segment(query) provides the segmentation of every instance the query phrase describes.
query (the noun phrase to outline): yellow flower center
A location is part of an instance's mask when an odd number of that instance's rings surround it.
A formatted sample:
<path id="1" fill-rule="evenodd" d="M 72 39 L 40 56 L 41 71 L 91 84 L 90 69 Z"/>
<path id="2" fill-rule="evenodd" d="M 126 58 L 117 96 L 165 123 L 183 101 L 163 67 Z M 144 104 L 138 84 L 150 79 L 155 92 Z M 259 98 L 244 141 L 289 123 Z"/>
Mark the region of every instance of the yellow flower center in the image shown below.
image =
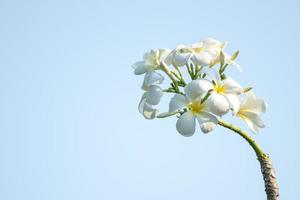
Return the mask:
<path id="1" fill-rule="evenodd" d="M 192 111 L 193 114 L 198 114 L 202 112 L 204 105 L 199 102 L 192 102 L 188 104 L 188 108 Z"/>
<path id="2" fill-rule="evenodd" d="M 225 91 L 225 89 L 223 85 L 216 84 L 214 87 L 214 90 L 219 94 L 226 92 Z"/>
<path id="3" fill-rule="evenodd" d="M 198 53 L 199 53 L 204 49 L 201 47 L 197 48 L 195 48 L 195 52 Z"/>

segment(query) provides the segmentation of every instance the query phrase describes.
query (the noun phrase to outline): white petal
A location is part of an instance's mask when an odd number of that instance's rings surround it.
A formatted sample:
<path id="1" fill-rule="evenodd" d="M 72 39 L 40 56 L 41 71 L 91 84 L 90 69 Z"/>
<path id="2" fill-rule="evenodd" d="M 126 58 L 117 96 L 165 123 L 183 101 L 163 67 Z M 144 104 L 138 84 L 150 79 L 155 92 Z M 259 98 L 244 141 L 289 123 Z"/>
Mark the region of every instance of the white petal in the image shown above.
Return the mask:
<path id="1" fill-rule="evenodd" d="M 258 127 L 260 128 L 264 128 L 265 126 L 259 114 L 252 112 L 247 111 L 243 111 L 243 112 L 238 113 L 243 116 L 242 117 L 243 119 L 247 119 L 251 121 L 253 123 Z"/>
<path id="2" fill-rule="evenodd" d="M 169 104 L 169 112 L 173 112 L 181 109 L 185 107 L 187 103 L 186 101 L 186 97 L 182 95 L 178 94 L 175 94 L 172 98 Z"/>
<path id="3" fill-rule="evenodd" d="M 142 96 L 140 101 L 138 105 L 138 109 L 141 114 L 143 113 L 143 108 L 146 101 L 146 91 Z"/>
<path id="4" fill-rule="evenodd" d="M 252 131 L 255 133 L 258 133 L 259 131 L 259 129 L 251 120 L 247 119 L 243 119 L 247 125 L 250 129 Z"/>
<path id="5" fill-rule="evenodd" d="M 212 59 L 211 53 L 210 55 L 208 52 L 200 52 L 202 53 L 194 54 L 191 58 L 191 59 L 194 63 L 202 66 L 206 66 L 210 64 Z"/>
<path id="6" fill-rule="evenodd" d="M 222 46 L 225 44 L 215 39 L 211 38 L 206 38 L 208 39 L 204 39 L 202 42 L 205 44 L 203 45 L 214 46 Z"/>
<path id="7" fill-rule="evenodd" d="M 151 51 L 147 54 L 145 54 L 144 59 L 145 59 L 145 63 L 150 65 L 154 65 L 155 66 L 159 64 L 158 61 L 158 52 L 154 50 L 149 50 Z"/>
<path id="8" fill-rule="evenodd" d="M 172 50 L 169 54 L 164 60 L 165 64 L 169 65 L 173 64 L 173 62 L 174 56 L 177 50 L 178 49 L 173 49 L 175 50 Z"/>
<path id="9" fill-rule="evenodd" d="M 219 74 L 215 68 L 204 68 L 200 71 L 203 73 L 207 74 L 208 78 L 209 77 L 217 83 L 217 84 L 221 85 L 221 78 Z"/>
<path id="10" fill-rule="evenodd" d="M 198 122 L 200 126 L 201 130 L 203 133 L 207 133 L 213 130 L 216 125 L 217 125 L 218 121 L 216 117 L 212 114 L 204 112 L 200 114 L 197 117 Z"/>
<path id="11" fill-rule="evenodd" d="M 240 108 L 240 110 L 250 110 L 258 114 L 263 113 L 266 111 L 266 106 L 267 108 L 266 102 L 262 99 L 256 98 L 256 97 L 252 91 L 250 91 L 246 93 L 246 98 L 244 102 L 242 104 Z"/>
<path id="12" fill-rule="evenodd" d="M 226 53 L 224 52 L 225 63 L 232 66 L 236 67 L 241 73 L 242 71 L 242 70 L 239 64 L 238 64 L 231 59 L 232 57 Z"/>
<path id="13" fill-rule="evenodd" d="M 223 84 L 225 91 L 225 93 L 229 93 L 240 94 L 243 92 L 243 88 L 235 81 L 229 77 L 227 77 L 224 81 L 223 79 Z"/>
<path id="14" fill-rule="evenodd" d="M 139 104 L 138 108 L 140 113 L 147 119 L 154 119 L 156 116 L 158 112 L 158 110 L 153 108 L 152 106 L 146 103 L 146 100 L 145 95 L 143 95 Z"/>
<path id="15" fill-rule="evenodd" d="M 131 66 L 134 68 L 134 74 L 136 75 L 140 75 L 146 73 L 150 68 L 151 70 L 151 66 L 146 64 L 144 63 L 146 62 L 140 61 L 135 63 Z"/>
<path id="16" fill-rule="evenodd" d="M 203 47 L 204 44 L 201 40 L 200 42 L 190 45 L 191 48 L 194 49 L 198 49 Z"/>
<path id="17" fill-rule="evenodd" d="M 237 68 L 241 73 L 243 71 L 240 65 L 237 63 L 233 61 L 231 61 L 230 65 Z"/>
<path id="18" fill-rule="evenodd" d="M 163 93 L 161 87 L 160 87 L 156 85 L 151 85 L 149 88 L 148 92 L 146 94 L 146 100 L 147 98 L 146 102 L 151 105 L 157 105 L 160 101 L 160 100 L 163 95 Z"/>
<path id="19" fill-rule="evenodd" d="M 234 94 L 226 94 L 225 96 L 227 99 L 230 105 L 230 107 L 233 111 L 234 116 L 236 113 L 237 115 L 238 110 L 239 112 L 240 104 L 240 100 L 238 96 Z"/>
<path id="20" fill-rule="evenodd" d="M 187 98 L 191 101 L 195 100 L 200 97 L 209 90 L 213 89 L 212 83 L 209 81 L 205 79 L 198 79 L 190 82 L 190 83 L 185 86 L 184 90 L 187 96 Z"/>
<path id="21" fill-rule="evenodd" d="M 161 61 L 165 61 L 165 60 L 171 52 L 171 50 L 167 48 L 160 48 L 159 50 L 158 48 L 159 54 L 159 60 Z"/>
<path id="22" fill-rule="evenodd" d="M 181 115 L 177 121 L 176 126 L 178 132 L 182 135 L 188 137 L 193 135 L 195 131 L 195 116 L 191 113 L 193 112 L 188 111 Z"/>
<path id="23" fill-rule="evenodd" d="M 209 108 L 210 112 L 211 112 L 219 116 L 221 116 L 225 114 L 229 111 L 230 107 L 228 100 L 222 95 L 218 94 L 214 92 L 210 95 L 210 96 L 207 101 L 208 101 Z"/>
<path id="24" fill-rule="evenodd" d="M 191 55 L 191 53 L 182 53 L 178 52 L 175 54 L 174 55 L 172 64 L 176 66 L 183 66 L 187 64 L 189 59 Z"/>
<path id="25" fill-rule="evenodd" d="M 161 74 L 155 71 L 150 71 L 152 72 L 147 72 L 145 75 L 143 84 L 142 89 L 147 90 L 148 90 L 149 86 L 155 84 L 161 84 L 163 82 L 164 78 Z"/>

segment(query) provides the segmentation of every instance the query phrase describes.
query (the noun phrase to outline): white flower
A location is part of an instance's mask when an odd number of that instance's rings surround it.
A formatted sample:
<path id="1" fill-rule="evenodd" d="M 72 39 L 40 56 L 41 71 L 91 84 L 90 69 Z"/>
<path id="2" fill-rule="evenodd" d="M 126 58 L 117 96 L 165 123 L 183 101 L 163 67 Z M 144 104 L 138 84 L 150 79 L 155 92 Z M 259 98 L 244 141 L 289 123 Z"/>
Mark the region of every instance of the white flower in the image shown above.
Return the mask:
<path id="1" fill-rule="evenodd" d="M 231 109 L 232 109 L 235 115 L 238 111 L 240 102 L 239 99 L 238 95 L 242 93 L 243 89 L 239 84 L 229 77 L 222 81 L 219 75 L 215 70 L 211 70 L 214 74 L 212 79 L 211 86 L 210 86 L 212 90 L 210 97 L 208 98 L 208 102 L 210 106 L 211 112 L 219 116 L 221 116 L 225 114 Z"/>
<path id="2" fill-rule="evenodd" d="M 219 56 L 222 50 L 226 45 L 226 44 L 211 38 L 208 38 L 208 39 L 201 41 L 193 46 L 193 54 L 191 57 L 191 59 L 194 63 L 195 64 L 203 66 L 211 65 L 215 63 Z"/>
<path id="3" fill-rule="evenodd" d="M 266 110 L 266 104 L 264 100 L 262 99 L 256 98 L 256 97 L 252 91 L 250 91 L 246 93 L 246 98 L 242 101 L 239 109 L 237 113 L 237 117 L 238 116 L 243 120 L 245 121 L 248 126 L 253 132 L 257 133 L 259 130 L 259 128 L 264 128 L 265 126 L 260 116 L 260 114 L 265 112 Z"/>
<path id="4" fill-rule="evenodd" d="M 161 61 L 162 62 L 164 62 L 165 58 L 168 56 L 171 51 L 170 49 L 159 49 L 157 50 L 151 50 L 143 56 L 143 61 L 140 61 L 133 64 L 132 66 L 134 69 L 134 73 L 137 75 L 139 75 L 159 69 Z"/>
<path id="5" fill-rule="evenodd" d="M 171 65 L 172 64 L 174 66 L 179 67 L 183 66 L 187 64 L 193 52 L 193 49 L 189 46 L 181 45 L 179 45 L 166 57 L 165 62 L 167 65 Z"/>
<path id="6" fill-rule="evenodd" d="M 160 84 L 163 82 L 164 78 L 161 74 L 155 71 L 150 71 L 145 74 L 143 83 L 142 88 L 143 90 L 147 91 L 151 85 Z"/>
<path id="7" fill-rule="evenodd" d="M 213 129 L 217 124 L 217 117 L 210 113 L 209 108 L 207 101 L 201 102 L 206 93 L 210 86 L 209 81 L 202 79 L 200 80 L 195 80 L 189 83 L 184 89 L 186 96 L 177 94 L 171 99 L 169 106 L 169 112 L 172 112 L 186 108 L 188 110 L 182 114 L 177 121 L 176 126 L 178 132 L 184 136 L 191 136 L 195 133 L 196 118 L 198 122 L 203 133 L 207 133 L 213 130 Z"/>
<path id="8" fill-rule="evenodd" d="M 163 97 L 163 92 L 160 86 L 156 85 L 149 85 L 151 86 L 147 86 L 147 89 L 145 93 L 143 94 L 138 107 L 140 113 L 147 119 L 154 119 L 156 116 L 158 112 L 158 110 L 152 107 L 160 102 L 162 95 Z"/>
<path id="9" fill-rule="evenodd" d="M 221 62 L 222 59 L 225 64 L 231 65 L 237 67 L 238 70 L 242 71 L 240 65 L 235 62 L 234 61 L 237 55 L 235 56 L 231 56 L 224 52 L 224 48 L 226 47 L 227 43 L 228 42 L 221 42 L 217 40 L 210 38 L 207 39 L 202 41 L 201 41 L 195 45 L 194 46 L 194 52 L 192 56 L 191 55 L 191 60 L 196 64 L 203 66 L 207 66 L 208 65 L 212 66 L 216 64 Z M 223 56 L 224 57 L 220 56 L 222 51 Z"/>

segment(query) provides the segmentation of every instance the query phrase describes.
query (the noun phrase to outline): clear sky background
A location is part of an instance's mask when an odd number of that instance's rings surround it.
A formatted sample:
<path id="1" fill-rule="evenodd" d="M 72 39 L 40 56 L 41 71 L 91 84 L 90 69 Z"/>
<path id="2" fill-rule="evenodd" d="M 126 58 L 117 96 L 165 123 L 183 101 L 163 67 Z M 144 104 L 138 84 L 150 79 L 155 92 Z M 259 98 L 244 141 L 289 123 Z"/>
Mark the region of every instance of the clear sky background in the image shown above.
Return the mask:
<path id="1" fill-rule="evenodd" d="M 249 146 L 238 136 L 220 127 L 210 134 L 204 135 L 198 130 L 194 137 L 186 138 L 177 133 L 175 127 L 176 118 L 147 121 L 136 111 L 141 94 L 142 77 L 133 75 L 131 64 L 140 59 L 144 52 L 152 48 L 165 47 L 173 48 L 178 44 L 189 44 L 210 37 L 229 42 L 228 52 L 241 51 L 238 61 L 245 72 L 230 71 L 231 76 L 245 86 L 252 85 L 257 96 L 265 98 L 269 105 L 268 111 L 263 117 L 267 127 L 258 134 L 252 135 L 273 160 L 281 190 L 281 199 L 290 200 L 300 199 L 299 188 L 300 170 L 298 118 L 300 113 L 299 100 L 300 18 L 299 14 L 300 4 L 297 0 L 273 1 L 204 1 L 200 0 L 136 1 L 88 1 L 15 1 L 1 0 L 0 5 L 0 138 L 0 199 L 7 200 L 141 200 L 187 199 L 192 200 L 217 200 L 221 199 L 240 200 L 266 199 L 259 164 Z M 244 123 L 229 118 L 230 121 L 248 130 Z M 161 104 L 166 110 L 168 97 Z"/>

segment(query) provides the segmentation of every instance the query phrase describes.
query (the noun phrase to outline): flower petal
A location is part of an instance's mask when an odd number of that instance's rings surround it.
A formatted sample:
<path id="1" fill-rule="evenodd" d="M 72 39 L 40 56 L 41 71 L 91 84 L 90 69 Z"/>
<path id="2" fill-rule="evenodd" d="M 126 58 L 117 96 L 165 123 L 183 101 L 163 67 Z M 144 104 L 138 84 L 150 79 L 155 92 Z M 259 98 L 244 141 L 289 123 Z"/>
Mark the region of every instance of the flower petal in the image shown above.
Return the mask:
<path id="1" fill-rule="evenodd" d="M 189 47 L 183 45 L 179 45 L 166 57 L 165 62 L 168 65 L 173 64 L 175 66 L 179 66 L 177 67 L 183 66 L 187 64 L 189 59 L 191 56 L 191 51 Z"/>
<path id="2" fill-rule="evenodd" d="M 242 70 L 239 64 L 237 64 L 233 59 L 232 61 L 232 57 L 226 53 L 224 51 L 224 55 L 225 63 L 232 66 L 237 68 L 241 73 L 242 71 Z"/>
<path id="3" fill-rule="evenodd" d="M 187 102 L 186 101 L 186 97 L 183 95 L 179 94 L 175 94 L 172 98 L 169 104 L 169 112 L 173 112 L 181 109 L 186 106 Z"/>
<path id="4" fill-rule="evenodd" d="M 188 111 L 181 115 L 177 121 L 176 126 L 177 131 L 182 135 L 188 137 L 193 135 L 195 131 L 195 117 L 192 113 L 191 111 Z"/>
<path id="5" fill-rule="evenodd" d="M 258 127 L 260 128 L 264 128 L 265 126 L 259 114 L 249 111 L 243 111 L 238 113 L 240 114 L 238 115 L 242 116 L 243 119 L 247 119 L 251 121 L 253 123 Z"/>
<path id="6" fill-rule="evenodd" d="M 146 102 L 151 105 L 157 105 L 160 101 L 160 100 L 163 95 L 163 93 L 161 87 L 160 87 L 156 85 L 151 85 L 149 88 L 148 92 L 146 92 L 146 100 L 147 98 Z"/>
<path id="7" fill-rule="evenodd" d="M 238 96 L 234 94 L 228 93 L 230 94 L 226 94 L 225 96 L 227 99 L 230 105 L 230 107 L 233 111 L 233 114 L 236 115 L 239 110 L 240 106 L 240 101 Z"/>
<path id="8" fill-rule="evenodd" d="M 158 110 L 153 108 L 152 106 L 146 103 L 145 93 L 142 97 L 138 107 L 139 111 L 145 118 L 151 120 L 149 119 L 154 119 L 156 116 L 158 112 Z"/>
<path id="9" fill-rule="evenodd" d="M 210 55 L 208 52 L 202 52 L 200 53 L 194 54 L 191 58 L 191 59 L 194 63 L 202 66 L 206 66 L 210 64 L 212 59 L 211 53 Z"/>
<path id="10" fill-rule="evenodd" d="M 160 48 L 159 50 L 158 48 L 159 56 L 159 61 L 165 61 L 165 60 L 171 52 L 171 50 L 167 48 Z"/>
<path id="11" fill-rule="evenodd" d="M 135 63 L 132 65 L 132 66 L 134 70 L 134 74 L 136 75 L 140 75 L 146 73 L 150 68 L 151 70 L 151 66 L 146 64 L 144 63 L 146 62 L 140 61 Z"/>
<path id="12" fill-rule="evenodd" d="M 151 65 L 155 66 L 159 64 L 158 61 L 158 52 L 154 50 L 149 50 L 151 51 L 147 54 L 145 54 L 144 59 L 145 63 Z"/>
<path id="13" fill-rule="evenodd" d="M 197 79 L 192 81 L 188 84 L 185 86 L 184 90 L 186 94 L 188 99 L 191 101 L 195 100 L 200 97 L 206 92 L 209 90 L 213 89 L 212 83 L 209 81 L 205 79 Z"/>
<path id="14" fill-rule="evenodd" d="M 209 108 L 210 112 L 211 112 L 219 116 L 221 116 L 225 114 L 229 111 L 230 107 L 228 100 L 224 96 L 219 94 L 215 92 L 212 92 L 210 96 L 207 101 L 208 101 Z"/>
<path id="15" fill-rule="evenodd" d="M 176 66 L 183 66 L 187 64 L 189 59 L 191 55 L 191 53 L 181 53 L 177 52 L 174 56 L 173 58 L 173 62 L 172 64 Z"/>
<path id="16" fill-rule="evenodd" d="M 225 93 L 229 93 L 240 94 L 243 92 L 243 88 L 235 81 L 229 77 L 227 77 L 223 82 L 223 86 L 225 90 Z"/>
<path id="17" fill-rule="evenodd" d="M 266 111 L 267 104 L 266 103 L 263 99 L 257 98 L 256 97 L 252 91 L 250 91 L 246 93 L 246 98 L 244 102 L 242 104 L 240 108 L 240 110 L 250 110 L 258 114 L 263 113 Z"/>
<path id="18" fill-rule="evenodd" d="M 259 131 L 259 129 L 251 120 L 247 119 L 243 119 L 247 125 L 250 129 L 252 131 L 255 133 L 258 133 Z"/>
<path id="19" fill-rule="evenodd" d="M 148 90 L 150 85 L 157 84 L 161 84 L 163 82 L 164 78 L 161 74 L 155 71 L 150 71 L 152 72 L 148 72 L 145 74 L 144 81 L 142 87 L 142 89 L 147 90 Z"/>
<path id="20" fill-rule="evenodd" d="M 213 130 L 216 125 L 217 125 L 218 121 L 217 119 L 213 114 L 205 112 L 201 112 L 203 113 L 200 113 L 197 117 L 198 122 L 200 126 L 201 130 L 203 133 L 207 133 Z"/>

